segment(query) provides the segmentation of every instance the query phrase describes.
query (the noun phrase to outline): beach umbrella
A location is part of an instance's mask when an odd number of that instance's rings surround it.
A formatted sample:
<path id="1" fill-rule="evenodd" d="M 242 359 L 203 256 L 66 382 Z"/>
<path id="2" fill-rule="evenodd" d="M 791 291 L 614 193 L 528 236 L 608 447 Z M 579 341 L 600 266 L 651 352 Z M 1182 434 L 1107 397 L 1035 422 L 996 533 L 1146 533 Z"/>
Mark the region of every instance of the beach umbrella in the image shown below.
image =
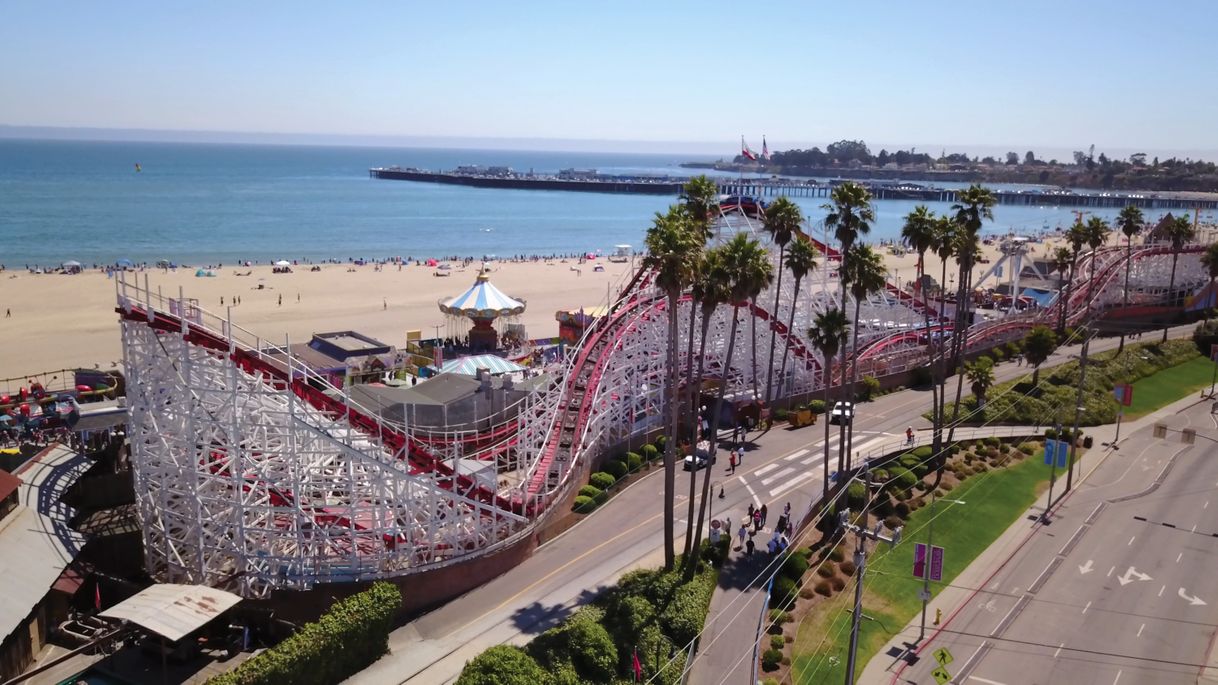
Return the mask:
<path id="1" fill-rule="evenodd" d="M 133 262 L 128 259 L 120 259 L 116 261 L 116 266 L 129 268 L 133 267 Z"/>
<path id="2" fill-rule="evenodd" d="M 276 266 L 290 266 L 290 262 L 286 260 L 281 260 L 274 262 L 275 267 Z"/>
<path id="3" fill-rule="evenodd" d="M 63 268 L 79 268 L 82 266 L 81 262 L 74 260 L 70 260 L 62 263 Z"/>

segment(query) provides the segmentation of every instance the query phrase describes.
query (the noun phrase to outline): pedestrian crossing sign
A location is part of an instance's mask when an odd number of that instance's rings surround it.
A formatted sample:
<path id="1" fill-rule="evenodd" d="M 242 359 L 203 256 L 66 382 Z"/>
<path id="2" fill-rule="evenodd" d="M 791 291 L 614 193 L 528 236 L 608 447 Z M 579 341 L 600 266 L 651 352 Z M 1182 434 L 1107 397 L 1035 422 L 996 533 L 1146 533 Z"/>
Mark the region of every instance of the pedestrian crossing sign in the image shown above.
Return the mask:
<path id="1" fill-rule="evenodd" d="M 934 659 L 941 667 L 952 663 L 954 659 L 948 648 L 942 647 L 933 652 Z"/>
<path id="2" fill-rule="evenodd" d="M 944 667 L 940 666 L 932 671 L 932 675 L 938 685 L 945 685 L 952 679 L 952 675 Z"/>

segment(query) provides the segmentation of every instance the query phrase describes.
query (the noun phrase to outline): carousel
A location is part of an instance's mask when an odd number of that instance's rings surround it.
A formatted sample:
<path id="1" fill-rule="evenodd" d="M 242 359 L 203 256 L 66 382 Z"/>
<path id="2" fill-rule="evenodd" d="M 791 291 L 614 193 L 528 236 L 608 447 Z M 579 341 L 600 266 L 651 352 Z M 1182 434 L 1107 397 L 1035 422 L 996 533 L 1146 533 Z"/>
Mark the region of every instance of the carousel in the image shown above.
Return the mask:
<path id="1" fill-rule="evenodd" d="M 473 323 L 468 332 L 468 347 L 474 351 L 491 351 L 499 348 L 499 330 L 525 311 L 526 302 L 508 296 L 490 283 L 488 273 L 480 271 L 473 285 L 463 293 L 453 298 L 439 301 L 439 309 L 447 316 L 450 337 L 461 337 L 460 329 L 464 327 L 467 320 Z"/>

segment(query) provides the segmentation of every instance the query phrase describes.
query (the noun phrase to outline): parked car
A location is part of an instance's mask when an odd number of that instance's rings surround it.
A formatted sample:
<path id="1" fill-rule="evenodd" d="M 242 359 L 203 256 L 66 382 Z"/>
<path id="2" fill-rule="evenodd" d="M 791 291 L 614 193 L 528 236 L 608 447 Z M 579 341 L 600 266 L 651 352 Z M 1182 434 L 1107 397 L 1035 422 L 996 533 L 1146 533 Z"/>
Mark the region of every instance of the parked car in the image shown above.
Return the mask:
<path id="1" fill-rule="evenodd" d="M 832 410 L 830 419 L 831 423 L 848 423 L 852 421 L 853 417 L 853 403 L 848 401 L 840 401 L 836 402 Z"/>

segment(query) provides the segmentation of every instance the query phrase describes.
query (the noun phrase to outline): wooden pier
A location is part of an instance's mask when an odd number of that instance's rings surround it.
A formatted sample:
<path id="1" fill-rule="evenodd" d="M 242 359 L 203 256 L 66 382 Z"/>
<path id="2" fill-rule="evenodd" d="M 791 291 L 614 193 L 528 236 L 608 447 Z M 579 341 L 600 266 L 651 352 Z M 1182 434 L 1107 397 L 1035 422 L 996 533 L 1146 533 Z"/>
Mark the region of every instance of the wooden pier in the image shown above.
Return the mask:
<path id="1" fill-rule="evenodd" d="M 459 185 L 488 188 L 661 195 L 679 196 L 688 178 L 644 176 L 601 176 L 577 179 L 519 174 L 489 176 L 395 168 L 370 168 L 369 175 L 374 178 Z M 992 190 L 999 205 L 1111 208 L 1121 208 L 1131 204 L 1145 209 L 1218 210 L 1218 197 L 1195 198 L 1178 195 L 1148 192 L 1081 192 L 1018 190 Z M 836 183 L 802 182 L 786 179 L 742 179 L 733 181 L 719 181 L 718 186 L 720 194 L 770 198 L 781 196 L 796 198 L 828 198 Z M 874 181 L 859 181 L 878 200 L 956 203 L 960 189 Z"/>

